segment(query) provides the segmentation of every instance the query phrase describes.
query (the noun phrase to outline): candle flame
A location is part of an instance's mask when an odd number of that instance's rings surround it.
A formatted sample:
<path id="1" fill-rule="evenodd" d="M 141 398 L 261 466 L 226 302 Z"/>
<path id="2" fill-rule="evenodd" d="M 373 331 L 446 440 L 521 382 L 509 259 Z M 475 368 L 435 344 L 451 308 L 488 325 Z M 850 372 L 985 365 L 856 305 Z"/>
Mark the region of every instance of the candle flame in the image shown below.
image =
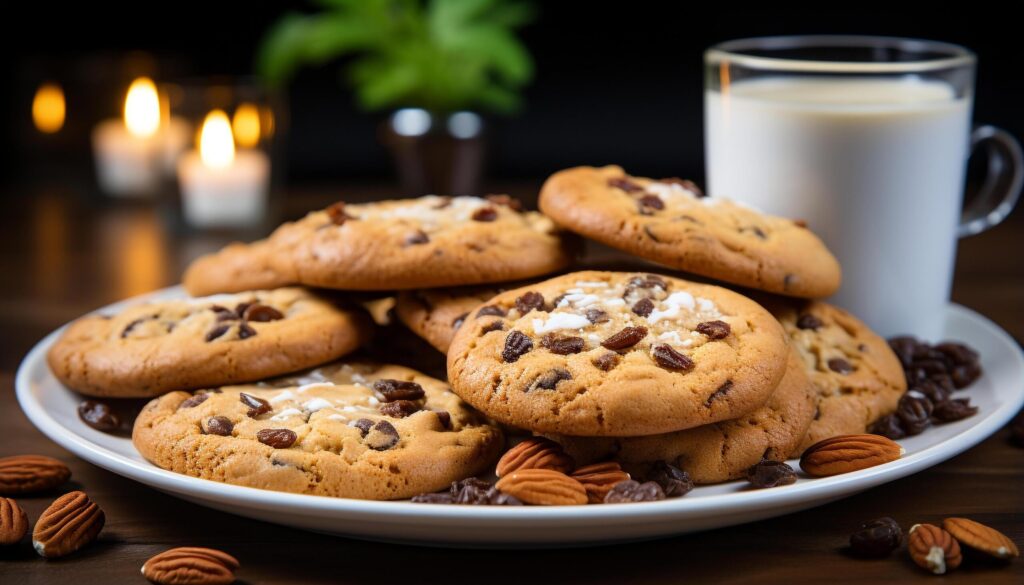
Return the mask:
<path id="1" fill-rule="evenodd" d="M 206 117 L 200 130 L 199 145 L 200 158 L 206 166 L 213 168 L 224 168 L 231 165 L 235 156 L 235 149 L 230 122 L 228 117 L 224 111 L 218 109 L 210 112 Z"/>
<path id="2" fill-rule="evenodd" d="M 151 79 L 144 77 L 135 80 L 131 85 L 126 96 L 124 108 L 124 115 L 125 123 L 130 133 L 139 137 L 149 137 L 156 133 L 160 124 L 160 106 L 156 86 Z"/>
<path id="3" fill-rule="evenodd" d="M 66 105 L 63 91 L 60 85 L 50 82 L 40 84 L 34 97 L 32 105 L 32 115 L 35 126 L 40 132 L 50 134 L 58 132 L 64 125 L 66 113 Z"/>
<path id="4" fill-rule="evenodd" d="M 256 147 L 260 139 L 261 134 L 260 113 L 258 108 L 254 104 L 248 103 L 241 103 L 236 110 L 232 122 L 234 137 L 239 147 L 244 148 L 252 148 Z"/>

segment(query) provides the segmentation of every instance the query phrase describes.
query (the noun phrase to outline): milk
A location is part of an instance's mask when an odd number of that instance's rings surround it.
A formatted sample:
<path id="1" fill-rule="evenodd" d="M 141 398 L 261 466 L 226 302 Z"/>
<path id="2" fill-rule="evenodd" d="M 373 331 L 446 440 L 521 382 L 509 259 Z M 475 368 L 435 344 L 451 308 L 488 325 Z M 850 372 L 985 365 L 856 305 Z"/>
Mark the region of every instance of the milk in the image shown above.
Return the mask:
<path id="1" fill-rule="evenodd" d="M 932 340 L 941 335 L 943 308 L 949 297 L 968 146 L 971 98 L 956 97 L 952 88 L 942 82 L 889 80 L 877 78 L 779 78 L 734 83 L 724 91 L 707 91 L 705 101 L 708 188 L 711 195 L 729 197 L 773 214 L 806 220 L 839 259 L 843 270 L 843 287 L 831 301 L 850 310 L 883 336 L 910 333 Z"/>

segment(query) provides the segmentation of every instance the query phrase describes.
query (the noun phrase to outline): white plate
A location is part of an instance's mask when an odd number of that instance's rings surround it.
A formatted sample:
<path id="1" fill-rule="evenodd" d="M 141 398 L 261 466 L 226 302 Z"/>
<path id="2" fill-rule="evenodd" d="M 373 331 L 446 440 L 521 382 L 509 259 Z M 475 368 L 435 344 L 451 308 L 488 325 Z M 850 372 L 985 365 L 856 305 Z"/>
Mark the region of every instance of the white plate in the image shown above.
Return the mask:
<path id="1" fill-rule="evenodd" d="M 985 375 L 959 396 L 969 396 L 981 411 L 972 418 L 928 429 L 924 434 L 901 441 L 907 454 L 898 461 L 861 471 L 823 479 L 802 478 L 793 485 L 765 490 L 745 489 L 745 481 L 697 488 L 683 498 L 651 503 L 555 507 L 514 507 L 452 506 L 368 501 L 282 493 L 218 483 L 165 471 L 144 461 L 128 440 L 93 430 L 80 421 L 75 411 L 80 399 L 55 379 L 46 365 L 45 354 L 61 331 L 54 331 L 33 348 L 19 368 L 16 381 L 18 400 L 30 420 L 53 441 L 93 464 L 197 504 L 284 525 L 352 537 L 446 546 L 547 546 L 584 545 L 672 535 L 733 525 L 780 515 L 820 505 L 911 474 L 953 457 L 983 440 L 1009 421 L 1024 403 L 1024 354 L 1012 338 L 989 320 L 965 308 L 951 304 L 945 313 L 945 337 L 968 343 L 981 353 Z M 107 307 L 104 312 L 143 300 L 184 296 L 177 286 Z"/>

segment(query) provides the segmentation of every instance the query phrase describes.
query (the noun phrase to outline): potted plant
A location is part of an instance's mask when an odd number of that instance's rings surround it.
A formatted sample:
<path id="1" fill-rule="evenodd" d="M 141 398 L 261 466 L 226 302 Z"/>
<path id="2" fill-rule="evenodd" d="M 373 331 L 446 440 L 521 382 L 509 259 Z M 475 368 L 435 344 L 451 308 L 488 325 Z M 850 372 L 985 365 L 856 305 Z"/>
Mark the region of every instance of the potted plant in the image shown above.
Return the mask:
<path id="1" fill-rule="evenodd" d="M 346 56 L 345 72 L 360 107 L 368 111 L 391 110 L 380 135 L 393 154 L 403 186 L 410 195 L 429 193 L 465 194 L 475 192 L 483 164 L 483 112 L 510 113 L 520 107 L 520 89 L 532 79 L 533 60 L 513 31 L 533 19 L 531 4 L 498 0 L 321 0 L 324 10 L 313 14 L 287 14 L 270 29 L 262 44 L 256 66 L 269 85 L 281 87 L 304 65 L 325 63 Z"/>

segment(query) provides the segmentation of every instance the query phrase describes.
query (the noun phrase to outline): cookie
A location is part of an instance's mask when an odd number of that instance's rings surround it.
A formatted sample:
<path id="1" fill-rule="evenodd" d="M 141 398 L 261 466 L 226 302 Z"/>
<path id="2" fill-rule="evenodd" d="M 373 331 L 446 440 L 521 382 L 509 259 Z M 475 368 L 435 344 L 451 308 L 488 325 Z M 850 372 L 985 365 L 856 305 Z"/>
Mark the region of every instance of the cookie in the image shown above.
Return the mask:
<path id="1" fill-rule="evenodd" d="M 556 173 L 543 185 L 539 202 L 542 211 L 567 229 L 605 244 L 667 266 L 735 284 L 795 297 L 816 298 L 829 296 L 838 290 L 841 278 L 839 263 L 819 239 L 800 222 L 767 215 L 724 198 L 705 198 L 692 182 L 675 179 L 654 180 L 629 176 L 618 166 L 578 167 Z"/>
<path id="2" fill-rule="evenodd" d="M 427 341 L 440 352 L 447 353 L 454 334 L 472 310 L 498 294 L 516 286 L 504 286 L 486 285 L 480 286 L 404 291 L 399 293 L 395 307 L 395 312 L 400 320 L 417 335 Z"/>
<path id="3" fill-rule="evenodd" d="M 873 421 L 895 411 L 900 398 L 906 390 L 906 381 L 901 364 L 885 340 L 874 333 L 862 322 L 844 310 L 820 301 L 806 302 L 775 298 L 763 300 L 764 304 L 778 319 L 790 337 L 791 344 L 800 354 L 805 368 L 817 391 L 817 406 L 814 419 L 804 440 L 793 455 L 798 455 L 815 442 L 838 435 L 863 433 Z"/>
<path id="4" fill-rule="evenodd" d="M 643 437 L 615 438 L 554 437 L 580 465 L 609 460 L 617 460 L 633 474 L 643 477 L 651 464 L 660 461 L 668 462 L 688 472 L 695 483 L 704 484 L 718 483 L 743 477 L 747 469 L 764 459 L 776 461 L 786 460 L 802 441 L 814 415 L 815 388 L 806 374 L 801 358 L 794 350 L 790 350 L 786 373 L 767 404 L 747 415 L 734 419 L 677 432 Z"/>
<path id="5" fill-rule="evenodd" d="M 573 273 L 500 294 L 470 314 L 453 339 L 448 354 L 448 374 L 454 390 L 469 403 L 500 422 L 537 432 L 585 436 L 633 436 L 671 432 L 745 415 L 766 403 L 785 371 L 788 348 L 785 333 L 775 319 L 752 300 L 725 289 L 652 274 L 589 271 Z"/>
<path id="6" fill-rule="evenodd" d="M 269 238 L 247 246 L 235 244 L 211 256 L 199 258 L 187 269 L 183 283 L 191 294 L 233 292 L 252 281 L 301 284 L 320 287 L 350 290 L 390 290 L 441 287 L 502 282 L 547 274 L 566 266 L 571 258 L 569 247 L 552 221 L 538 212 L 522 211 L 517 201 L 506 196 L 472 197 L 425 196 L 420 198 L 347 205 L 339 203 L 278 228 Z M 236 283 L 231 275 L 244 270 L 247 263 L 256 267 L 253 275 L 242 275 Z"/>
<path id="7" fill-rule="evenodd" d="M 113 315 L 90 315 L 73 322 L 50 350 L 47 360 L 54 375 L 67 386 L 85 395 L 113 397 L 152 397 L 169 391 L 199 388 L 264 379 L 322 364 L 353 351 L 367 338 L 371 327 L 364 313 L 340 308 L 332 302 L 299 287 L 218 296 L 154 302 L 133 306 Z"/>
<path id="8" fill-rule="evenodd" d="M 238 485 L 295 493 L 378 500 L 399 499 L 444 488 L 454 481 L 480 473 L 493 464 L 504 446 L 501 432 L 468 407 L 440 381 L 401 366 L 360 363 L 343 364 L 335 363 L 306 373 L 259 384 L 224 387 L 204 393 L 174 392 L 151 401 L 136 418 L 132 443 L 146 459 L 162 468 L 191 476 Z"/>

